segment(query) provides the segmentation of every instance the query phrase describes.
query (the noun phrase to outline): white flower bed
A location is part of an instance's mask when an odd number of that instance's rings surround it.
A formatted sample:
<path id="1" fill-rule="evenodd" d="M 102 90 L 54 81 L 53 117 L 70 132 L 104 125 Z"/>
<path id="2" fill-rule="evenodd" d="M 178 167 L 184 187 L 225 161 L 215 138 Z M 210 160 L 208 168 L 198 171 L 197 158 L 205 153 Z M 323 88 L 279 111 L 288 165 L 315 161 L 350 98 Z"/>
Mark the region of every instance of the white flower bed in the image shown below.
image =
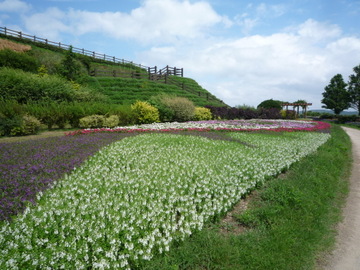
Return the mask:
<path id="1" fill-rule="evenodd" d="M 261 134 L 233 133 L 231 135 L 254 146 L 250 147 L 236 142 L 227 142 L 199 137 L 164 134 L 148 134 L 124 139 L 103 149 L 70 175 L 57 183 L 54 187 L 39 198 L 38 206 L 30 207 L 11 224 L 5 223 L 0 229 L 0 269 L 131 269 L 131 264 L 139 260 L 150 260 L 154 254 L 167 251 L 173 241 L 183 239 L 195 231 L 201 229 L 207 220 L 226 211 L 241 198 L 243 194 L 268 177 L 276 175 L 296 161 L 313 152 L 329 138 L 330 134 L 309 133 L 290 133 L 280 136 Z"/>

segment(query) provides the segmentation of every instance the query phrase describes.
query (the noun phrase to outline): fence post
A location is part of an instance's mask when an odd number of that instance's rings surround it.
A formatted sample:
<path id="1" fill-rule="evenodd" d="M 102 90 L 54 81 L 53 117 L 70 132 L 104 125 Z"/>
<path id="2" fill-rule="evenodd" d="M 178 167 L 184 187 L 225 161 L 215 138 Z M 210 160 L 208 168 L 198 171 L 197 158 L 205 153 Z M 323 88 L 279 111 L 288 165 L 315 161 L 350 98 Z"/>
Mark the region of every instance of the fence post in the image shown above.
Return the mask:
<path id="1" fill-rule="evenodd" d="M 59 48 L 61 48 L 61 42 L 59 42 Z"/>
<path id="2" fill-rule="evenodd" d="M 17 33 L 19 33 L 20 40 L 21 38 L 22 40 L 22 32 L 21 31 Z"/>
<path id="3" fill-rule="evenodd" d="M 4 30 L 4 34 L 7 35 L 7 28 L 5 26 Z"/>
<path id="4" fill-rule="evenodd" d="M 45 39 L 45 42 L 47 46 L 48 44 L 48 39 Z"/>
<path id="5" fill-rule="evenodd" d="M 183 77 L 183 68 L 181 68 L 181 77 Z"/>
<path id="6" fill-rule="evenodd" d="M 167 78 L 168 80 L 168 76 L 169 75 L 165 74 L 165 84 L 169 83 L 168 82 Z"/>
<path id="7" fill-rule="evenodd" d="M 93 50 L 93 58 L 95 58 L 95 52 Z"/>
<path id="8" fill-rule="evenodd" d="M 113 77 L 116 77 L 116 70 L 113 70 Z"/>

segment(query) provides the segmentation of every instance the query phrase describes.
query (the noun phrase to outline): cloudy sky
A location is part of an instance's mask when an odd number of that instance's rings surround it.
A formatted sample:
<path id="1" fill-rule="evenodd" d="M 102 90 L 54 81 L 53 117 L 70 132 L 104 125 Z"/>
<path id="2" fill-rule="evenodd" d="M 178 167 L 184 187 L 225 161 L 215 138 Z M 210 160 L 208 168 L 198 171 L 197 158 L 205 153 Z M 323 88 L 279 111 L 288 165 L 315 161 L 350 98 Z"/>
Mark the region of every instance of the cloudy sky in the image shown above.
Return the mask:
<path id="1" fill-rule="evenodd" d="M 292 102 L 302 98 L 314 104 L 311 109 L 321 109 L 322 92 L 332 77 L 340 72 L 348 82 L 348 76 L 353 73 L 353 67 L 360 65 L 360 0 L 120 0 L 30 0 L 0 0 L 0 26 L 86 49 L 128 60 L 145 65 L 163 67 L 167 65 L 184 68 L 184 76 L 193 78 L 205 88 L 232 106 L 247 104 L 255 107 L 262 101 L 270 98 Z"/>

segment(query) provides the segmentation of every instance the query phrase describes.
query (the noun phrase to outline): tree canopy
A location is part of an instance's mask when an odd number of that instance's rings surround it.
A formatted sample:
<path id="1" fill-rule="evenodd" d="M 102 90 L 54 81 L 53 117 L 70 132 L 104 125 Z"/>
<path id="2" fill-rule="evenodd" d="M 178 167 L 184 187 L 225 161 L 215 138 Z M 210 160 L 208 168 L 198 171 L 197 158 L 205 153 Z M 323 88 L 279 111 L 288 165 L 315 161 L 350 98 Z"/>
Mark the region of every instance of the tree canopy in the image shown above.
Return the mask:
<path id="1" fill-rule="evenodd" d="M 325 87 L 325 91 L 322 93 L 323 97 L 322 101 L 321 102 L 326 105 L 322 106 L 322 107 L 328 109 L 333 110 L 336 115 L 340 114 L 342 111 L 349 108 L 351 99 L 350 100 L 350 95 L 346 88 L 347 84 L 345 83 L 341 74 L 336 74 L 330 81 L 329 85 Z"/>
<path id="2" fill-rule="evenodd" d="M 357 110 L 359 115 L 360 115 L 360 65 L 359 65 L 355 67 L 354 66 L 353 70 L 355 74 L 350 75 L 349 78 L 348 89 L 350 96 L 351 99 L 350 104 L 352 108 Z"/>

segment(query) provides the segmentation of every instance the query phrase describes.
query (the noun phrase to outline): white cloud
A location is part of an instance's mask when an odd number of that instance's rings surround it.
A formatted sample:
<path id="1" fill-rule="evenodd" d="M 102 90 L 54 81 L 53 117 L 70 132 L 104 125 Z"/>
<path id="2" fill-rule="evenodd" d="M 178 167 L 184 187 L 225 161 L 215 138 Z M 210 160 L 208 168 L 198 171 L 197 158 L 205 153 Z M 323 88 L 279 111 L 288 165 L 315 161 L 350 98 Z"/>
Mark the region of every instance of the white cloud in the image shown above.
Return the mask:
<path id="1" fill-rule="evenodd" d="M 25 12 L 31 9 L 31 5 L 30 5 L 25 2 L 18 0 L 6 0 L 1 2 L 0 3 L 0 12 L 6 12 L 21 13 Z"/>
<path id="2" fill-rule="evenodd" d="M 71 27 L 72 26 L 66 25 L 66 14 L 62 11 L 57 8 L 50 8 L 44 13 L 37 13 L 25 18 L 24 20 L 26 28 L 33 34 L 55 41 L 61 41 L 60 32 L 66 32 L 70 31 Z"/>
<path id="3" fill-rule="evenodd" d="M 263 100 L 272 98 L 291 102 L 300 99 L 304 99 L 314 104 L 312 108 L 321 108 L 321 99 L 324 88 L 335 74 L 342 73 L 346 79 L 353 67 L 359 64 L 360 54 L 360 39 L 355 37 L 341 37 L 341 30 L 338 26 L 320 23 L 310 19 L 292 30 L 266 36 L 256 35 L 230 40 L 212 40 L 195 47 L 191 44 L 173 49 L 168 55 L 165 50 L 160 54 L 154 54 L 155 48 L 148 52 L 143 52 L 139 58 L 150 63 L 158 63 L 167 64 L 161 60 L 165 59 L 170 63 L 179 67 L 184 67 L 185 76 L 194 78 L 210 91 L 230 105 L 245 104 L 256 106 Z M 311 25 L 315 26 L 313 32 L 304 31 Z M 323 44 L 318 43 L 319 39 L 315 40 L 311 39 L 313 35 L 320 38 Z"/>
<path id="4" fill-rule="evenodd" d="M 302 37 L 317 41 L 325 39 L 334 38 L 338 38 L 341 34 L 341 30 L 339 26 L 335 25 L 329 25 L 328 23 L 324 23 L 318 22 L 312 19 L 308 19 L 307 21 L 302 24 L 298 27 L 298 34 Z"/>
<path id="5" fill-rule="evenodd" d="M 48 27 L 41 26 L 46 18 L 50 20 L 52 28 L 54 33 L 59 32 L 68 31 L 78 35 L 97 32 L 103 34 L 116 38 L 123 38 L 136 40 L 145 43 L 170 42 L 176 42 L 181 38 L 195 39 L 203 36 L 206 30 L 217 24 L 222 23 L 226 26 L 230 26 L 231 22 L 228 18 L 218 15 L 207 2 L 195 2 L 175 0 L 145 0 L 140 7 L 133 10 L 129 13 L 115 12 L 93 12 L 77 10 L 72 9 L 65 13 L 57 11 L 54 9 L 49 9 L 44 13 L 40 14 L 36 14 L 27 19 L 27 24 L 29 29 L 34 29 L 38 27 L 41 29 Z M 65 27 L 63 21 L 67 21 L 67 27 Z"/>

